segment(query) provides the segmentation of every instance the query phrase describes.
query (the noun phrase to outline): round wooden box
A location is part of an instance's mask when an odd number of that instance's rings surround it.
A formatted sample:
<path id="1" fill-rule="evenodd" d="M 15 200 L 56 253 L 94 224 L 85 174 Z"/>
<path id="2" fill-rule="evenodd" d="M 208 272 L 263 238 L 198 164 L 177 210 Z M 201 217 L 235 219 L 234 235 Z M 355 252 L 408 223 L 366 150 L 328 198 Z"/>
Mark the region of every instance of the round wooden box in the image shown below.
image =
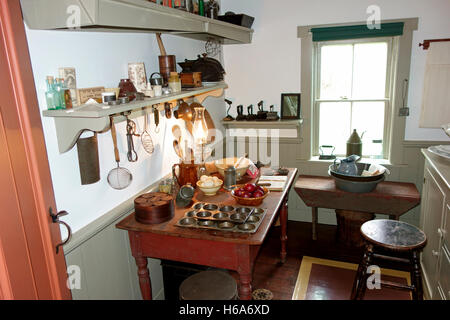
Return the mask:
<path id="1" fill-rule="evenodd" d="M 173 198 L 171 195 L 165 193 L 155 192 L 144 194 L 134 200 L 135 212 L 135 217 L 138 222 L 145 224 L 157 224 L 162 223 L 171 219 L 174 215 Z"/>

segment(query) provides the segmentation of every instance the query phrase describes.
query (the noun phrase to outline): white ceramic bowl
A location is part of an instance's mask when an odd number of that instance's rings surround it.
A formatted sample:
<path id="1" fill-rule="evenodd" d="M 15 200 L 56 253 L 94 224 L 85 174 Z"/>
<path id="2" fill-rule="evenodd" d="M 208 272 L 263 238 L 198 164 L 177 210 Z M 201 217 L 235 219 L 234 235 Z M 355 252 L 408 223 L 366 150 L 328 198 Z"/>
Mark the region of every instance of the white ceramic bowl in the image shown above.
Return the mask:
<path id="1" fill-rule="evenodd" d="M 203 187 L 202 185 L 202 181 L 198 181 L 197 183 L 197 187 L 207 196 L 212 196 L 216 195 L 216 194 L 222 186 L 223 185 L 223 181 L 219 179 L 219 183 L 221 184 L 216 185 L 213 187 Z"/>

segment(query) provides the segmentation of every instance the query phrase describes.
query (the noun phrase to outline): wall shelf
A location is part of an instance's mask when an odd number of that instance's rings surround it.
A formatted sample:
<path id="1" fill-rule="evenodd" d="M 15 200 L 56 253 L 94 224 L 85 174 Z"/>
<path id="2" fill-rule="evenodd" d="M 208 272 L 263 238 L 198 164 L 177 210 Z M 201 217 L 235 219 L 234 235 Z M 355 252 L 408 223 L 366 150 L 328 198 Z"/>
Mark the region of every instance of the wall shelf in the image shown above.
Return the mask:
<path id="1" fill-rule="evenodd" d="M 245 44 L 251 43 L 253 30 L 232 24 L 155 4 L 145 0 L 21 0 L 24 19 L 29 28 L 44 30 L 127 32 L 154 32 L 166 33 L 199 40 L 206 40 L 214 38 L 223 44 Z M 80 26 L 78 27 L 67 25 L 73 21 L 74 13 L 71 9 L 79 10 Z"/>
<path id="2" fill-rule="evenodd" d="M 192 98 L 201 103 L 208 97 L 212 96 L 217 97 L 222 96 L 224 91 L 228 86 L 223 82 L 218 82 L 220 83 L 207 85 L 199 88 L 185 90 L 180 93 L 165 95 L 160 97 L 150 98 L 146 98 L 142 101 L 134 101 L 126 104 L 115 106 L 106 106 L 102 104 L 88 105 L 83 105 L 67 110 L 46 110 L 42 112 L 44 117 L 53 117 L 55 122 L 59 152 L 62 153 L 69 151 L 75 144 L 82 132 L 86 130 L 97 132 L 103 132 L 110 129 L 110 116 L 118 117 L 114 122 L 119 122 L 125 119 L 121 114 L 126 113 L 132 118 L 142 116 L 149 111 L 145 109 L 158 105 L 158 110 L 163 110 L 165 102 L 171 103 Z"/>

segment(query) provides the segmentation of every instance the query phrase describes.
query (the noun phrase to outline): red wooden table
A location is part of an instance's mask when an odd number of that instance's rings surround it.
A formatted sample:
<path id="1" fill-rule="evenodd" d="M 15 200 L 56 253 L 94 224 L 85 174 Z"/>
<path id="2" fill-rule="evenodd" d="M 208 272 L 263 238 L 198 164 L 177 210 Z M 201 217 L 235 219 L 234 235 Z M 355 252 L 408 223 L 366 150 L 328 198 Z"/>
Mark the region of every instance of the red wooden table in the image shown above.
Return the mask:
<path id="1" fill-rule="evenodd" d="M 387 214 L 392 219 L 398 220 L 400 216 L 416 206 L 420 203 L 420 195 L 415 185 L 411 183 L 393 182 L 382 182 L 378 184 L 375 190 L 369 193 L 353 193 L 344 191 L 336 188 L 335 181 L 332 177 L 311 176 L 300 175 L 297 180 L 295 186 L 295 190 L 308 207 L 312 207 L 312 236 L 315 241 L 317 236 L 318 208 L 322 208 L 348 210 L 378 214 Z"/>
<path id="2" fill-rule="evenodd" d="M 140 287 L 143 299 L 150 300 L 152 296 L 151 291 L 151 283 L 147 266 L 147 258 L 153 258 L 184 262 L 238 271 L 240 282 L 239 294 L 241 299 L 247 300 L 251 299 L 252 289 L 251 285 L 254 260 L 272 225 L 279 215 L 281 224 L 281 261 L 284 262 L 286 257 L 287 225 L 288 214 L 287 209 L 287 204 L 289 192 L 294 182 L 298 169 L 290 169 L 286 189 L 282 192 L 271 192 L 260 206 L 268 210 L 256 233 L 248 234 L 209 230 L 182 228 L 175 225 L 178 220 L 182 218 L 188 209 L 176 208 L 174 218 L 167 222 L 156 225 L 145 225 L 136 221 L 133 213 L 118 223 L 115 227 L 128 231 L 132 253 L 137 263 Z M 207 197 L 200 192 L 196 192 L 194 201 L 213 203 L 223 205 L 236 205 L 235 200 L 226 192 L 222 190 L 215 196 Z"/>

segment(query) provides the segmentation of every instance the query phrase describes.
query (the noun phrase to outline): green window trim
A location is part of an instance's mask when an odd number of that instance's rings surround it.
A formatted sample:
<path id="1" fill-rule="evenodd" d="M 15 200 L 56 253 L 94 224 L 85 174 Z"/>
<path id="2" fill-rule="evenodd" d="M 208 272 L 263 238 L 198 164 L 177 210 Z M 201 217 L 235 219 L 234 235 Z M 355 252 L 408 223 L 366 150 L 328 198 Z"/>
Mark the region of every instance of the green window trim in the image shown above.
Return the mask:
<path id="1" fill-rule="evenodd" d="M 384 23 L 380 24 L 380 29 L 369 29 L 367 25 L 340 26 L 336 27 L 330 27 L 312 28 L 311 30 L 313 37 L 313 42 L 324 41 L 343 40 L 365 38 L 381 37 L 398 36 L 403 35 L 404 22 L 395 22 L 393 23 Z"/>

